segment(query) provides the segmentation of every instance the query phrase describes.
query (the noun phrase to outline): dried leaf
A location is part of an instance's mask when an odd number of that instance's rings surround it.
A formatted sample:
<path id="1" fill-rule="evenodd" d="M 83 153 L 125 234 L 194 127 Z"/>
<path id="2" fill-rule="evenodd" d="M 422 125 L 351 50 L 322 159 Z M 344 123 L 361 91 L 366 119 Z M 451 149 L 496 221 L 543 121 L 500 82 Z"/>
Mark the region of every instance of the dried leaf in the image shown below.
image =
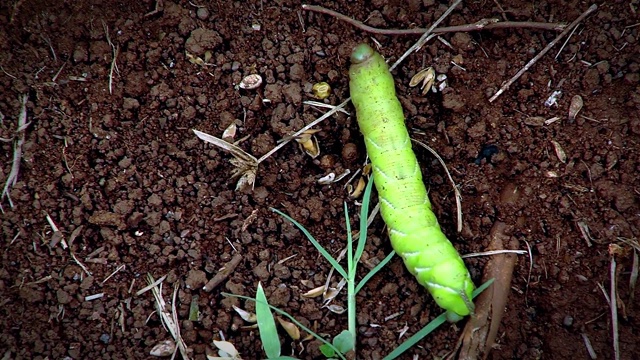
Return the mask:
<path id="1" fill-rule="evenodd" d="M 573 95 L 569 108 L 569 120 L 574 120 L 576 117 L 578 113 L 582 108 L 584 103 L 582 97 L 579 95 L 575 95 L 574 97 Z"/>
<path id="2" fill-rule="evenodd" d="M 366 183 L 363 177 L 360 177 L 356 186 L 355 187 L 349 187 L 349 197 L 353 199 L 357 199 L 361 195 L 364 190 L 365 186 L 366 188 Z"/>
<path id="3" fill-rule="evenodd" d="M 346 279 L 343 278 L 338 284 L 336 288 L 329 287 L 325 293 L 323 299 L 324 303 L 327 304 L 330 302 L 339 294 L 346 284 Z"/>
<path id="4" fill-rule="evenodd" d="M 323 285 L 321 286 L 320 286 L 310 290 L 300 296 L 307 298 L 313 298 L 321 296 L 325 291 L 325 286 Z"/>
<path id="5" fill-rule="evenodd" d="M 233 309 L 239 314 L 242 319 L 246 321 L 251 323 L 255 323 L 257 322 L 257 318 L 255 314 L 247 311 L 238 307 L 235 305 L 233 305 Z"/>
<path id="6" fill-rule="evenodd" d="M 214 340 L 213 342 L 215 346 L 219 349 L 219 356 L 224 359 L 235 359 L 240 360 L 239 352 L 238 352 L 233 344 L 229 342 L 225 341 L 218 341 Z M 208 357 L 210 359 L 217 359 L 214 357 Z"/>
<path id="7" fill-rule="evenodd" d="M 236 190 L 249 186 L 254 187 L 258 165 L 258 161 L 256 158 L 239 147 L 224 140 L 194 129 L 193 132 L 201 139 L 227 151 L 235 157 L 229 162 L 236 167 L 232 172 L 231 179 L 241 176 L 237 183 Z"/>
<path id="8" fill-rule="evenodd" d="M 545 124 L 545 120 L 547 120 L 543 117 L 537 116 L 535 117 L 529 117 L 524 120 L 524 122 L 526 125 L 533 126 L 541 126 Z"/>
<path id="9" fill-rule="evenodd" d="M 409 86 L 414 87 L 421 83 L 422 83 L 421 89 L 424 89 L 427 84 L 430 83 L 432 84 L 435 79 L 435 70 L 431 67 L 429 67 L 420 71 L 413 76 L 410 81 Z"/>
<path id="10" fill-rule="evenodd" d="M 285 330 L 290 337 L 294 340 L 299 340 L 300 338 L 300 331 L 298 327 L 294 324 L 279 317 L 277 317 L 277 319 L 280 324 Z"/>
<path id="11" fill-rule="evenodd" d="M 304 152 L 308 155 L 314 159 L 320 155 L 320 151 L 319 144 L 317 138 L 313 135 L 321 130 L 315 130 L 311 129 L 304 132 L 294 139 L 301 145 Z"/>
<path id="12" fill-rule="evenodd" d="M 510 291 L 514 267 L 517 259 L 516 254 L 503 254 L 490 257 L 484 271 L 483 280 L 495 279 L 494 283 L 475 300 L 476 307 L 475 314 L 470 317 L 461 337 L 462 343 L 458 359 L 486 359 L 495 344 L 498 330 L 507 303 L 507 299 Z M 488 250 L 498 250 L 518 247 L 517 241 L 506 234 L 507 225 L 499 221 L 494 223 L 490 233 L 490 242 Z"/>
<path id="13" fill-rule="evenodd" d="M 566 163 L 567 159 L 567 156 L 564 150 L 560 144 L 557 141 L 553 140 L 551 141 L 554 147 L 555 152 L 558 158 L 562 163 Z"/>
<path id="14" fill-rule="evenodd" d="M 193 129 L 193 132 L 201 139 L 212 144 L 229 152 L 235 157 L 244 162 L 248 164 L 255 164 L 257 167 L 257 160 L 256 158 L 237 146 L 229 143 L 228 142 L 216 137 L 197 130 Z"/>
<path id="15" fill-rule="evenodd" d="M 331 312 L 338 314 L 342 314 L 347 311 L 346 310 L 343 306 L 333 304 L 326 306 Z"/>
<path id="16" fill-rule="evenodd" d="M 335 298 L 338 294 L 339 293 L 338 289 L 331 287 L 329 287 L 325 293 L 323 298 L 324 302 L 329 302 Z"/>
<path id="17" fill-rule="evenodd" d="M 188 61 L 194 64 L 201 66 L 205 66 L 206 64 L 206 62 L 202 59 L 199 57 L 193 55 L 188 52 L 185 52 L 186 58 L 187 56 Z"/>
<path id="18" fill-rule="evenodd" d="M 170 356 L 174 353 L 176 349 L 176 345 L 173 339 L 167 339 L 157 344 L 151 349 L 150 354 L 152 356 L 161 357 L 165 357 Z"/>
<path id="19" fill-rule="evenodd" d="M 222 140 L 227 141 L 225 142 L 233 143 L 233 141 L 236 135 L 237 130 L 237 126 L 234 121 L 225 129 L 222 135 Z"/>
<path id="20" fill-rule="evenodd" d="M 369 176 L 372 172 L 372 167 L 371 163 L 369 163 L 364 166 L 362 171 L 365 176 Z"/>

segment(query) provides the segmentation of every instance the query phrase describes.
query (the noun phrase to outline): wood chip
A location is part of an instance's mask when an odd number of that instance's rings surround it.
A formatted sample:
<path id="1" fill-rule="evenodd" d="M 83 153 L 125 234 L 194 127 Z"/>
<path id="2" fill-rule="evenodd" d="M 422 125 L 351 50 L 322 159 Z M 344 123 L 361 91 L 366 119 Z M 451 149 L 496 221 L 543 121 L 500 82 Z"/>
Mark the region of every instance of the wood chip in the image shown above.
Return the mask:
<path id="1" fill-rule="evenodd" d="M 236 254 L 230 261 L 226 263 L 222 269 L 202 288 L 206 292 L 210 292 L 218 286 L 225 280 L 229 277 L 229 276 L 235 269 L 240 263 L 243 257 L 239 254 Z"/>

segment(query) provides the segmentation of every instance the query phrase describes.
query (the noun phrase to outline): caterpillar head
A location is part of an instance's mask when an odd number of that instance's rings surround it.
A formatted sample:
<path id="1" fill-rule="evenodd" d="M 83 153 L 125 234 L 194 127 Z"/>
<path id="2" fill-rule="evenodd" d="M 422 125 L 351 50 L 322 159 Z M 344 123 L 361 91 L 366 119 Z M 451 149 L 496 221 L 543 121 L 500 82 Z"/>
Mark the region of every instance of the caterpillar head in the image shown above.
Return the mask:
<path id="1" fill-rule="evenodd" d="M 359 64 L 364 62 L 374 56 L 375 52 L 369 45 L 365 43 L 361 43 L 355 47 L 351 54 L 350 59 L 352 64 Z"/>

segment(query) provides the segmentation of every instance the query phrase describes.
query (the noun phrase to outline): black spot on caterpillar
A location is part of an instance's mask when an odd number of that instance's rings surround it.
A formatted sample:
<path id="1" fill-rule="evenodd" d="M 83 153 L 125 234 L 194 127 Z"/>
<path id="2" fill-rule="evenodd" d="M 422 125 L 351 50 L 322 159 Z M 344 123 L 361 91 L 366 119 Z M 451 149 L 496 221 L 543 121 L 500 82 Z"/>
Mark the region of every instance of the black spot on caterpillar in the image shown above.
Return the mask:
<path id="1" fill-rule="evenodd" d="M 410 137 L 405 125 L 402 107 L 396 96 L 393 78 L 383 58 L 367 44 L 360 44 L 351 53 L 351 66 L 349 70 L 351 99 L 356 109 L 358 123 L 372 164 L 374 182 L 379 194 L 381 214 L 388 227 L 392 246 L 402 258 L 407 268 L 432 295 L 439 306 L 447 311 L 447 319 L 455 321 L 473 312 L 472 294 L 474 286 L 468 271 L 458 253 L 441 230 L 431 206 L 417 159 L 412 149 Z"/>

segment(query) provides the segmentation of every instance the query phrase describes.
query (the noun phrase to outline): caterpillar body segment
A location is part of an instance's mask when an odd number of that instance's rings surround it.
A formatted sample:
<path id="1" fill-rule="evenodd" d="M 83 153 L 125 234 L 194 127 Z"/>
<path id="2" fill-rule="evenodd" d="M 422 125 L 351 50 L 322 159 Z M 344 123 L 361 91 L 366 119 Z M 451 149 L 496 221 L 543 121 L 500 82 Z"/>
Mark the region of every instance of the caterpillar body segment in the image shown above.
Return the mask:
<path id="1" fill-rule="evenodd" d="M 404 122 L 403 109 L 396 96 L 394 81 L 383 58 L 367 44 L 360 44 L 352 51 L 349 73 L 351 98 L 356 110 L 358 123 L 372 164 L 374 182 L 378 191 L 381 207 L 381 214 L 388 227 L 392 246 L 402 258 L 406 267 L 432 295 L 438 305 L 447 311 L 447 318 L 451 321 L 456 321 L 473 312 L 472 294 L 474 286 L 466 267 L 456 250 L 441 230 L 431 206 L 417 159 L 412 149 L 410 137 Z"/>

